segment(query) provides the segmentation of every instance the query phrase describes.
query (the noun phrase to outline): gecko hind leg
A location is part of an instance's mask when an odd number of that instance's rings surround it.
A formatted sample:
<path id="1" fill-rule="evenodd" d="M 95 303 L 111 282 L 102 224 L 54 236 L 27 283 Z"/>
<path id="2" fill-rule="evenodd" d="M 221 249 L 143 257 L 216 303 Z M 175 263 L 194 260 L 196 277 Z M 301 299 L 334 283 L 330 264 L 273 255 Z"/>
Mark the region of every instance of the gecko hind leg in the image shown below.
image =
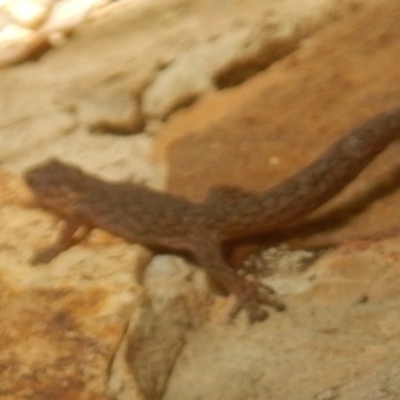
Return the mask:
<path id="1" fill-rule="evenodd" d="M 234 319 L 241 310 L 245 310 L 249 320 L 252 323 L 257 321 L 261 321 L 267 318 L 269 314 L 265 306 L 269 306 L 279 311 L 286 309 L 284 303 L 277 299 L 272 288 L 269 286 L 257 281 L 252 281 L 238 276 L 232 268 L 224 260 L 218 241 L 212 239 L 197 244 L 194 248 L 196 249 L 195 254 L 198 261 L 205 270 L 231 293 L 236 296 L 236 304 L 230 312 L 229 318 Z M 208 235 L 202 235 L 203 238 Z"/>

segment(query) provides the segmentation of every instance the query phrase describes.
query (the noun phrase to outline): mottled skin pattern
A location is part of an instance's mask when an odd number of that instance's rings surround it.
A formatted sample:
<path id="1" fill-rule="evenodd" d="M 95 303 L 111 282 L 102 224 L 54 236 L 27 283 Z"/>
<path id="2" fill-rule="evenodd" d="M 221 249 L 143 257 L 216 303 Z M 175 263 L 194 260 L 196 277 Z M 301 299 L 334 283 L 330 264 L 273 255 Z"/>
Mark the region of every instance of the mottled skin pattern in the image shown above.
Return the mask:
<path id="1" fill-rule="evenodd" d="M 278 310 L 284 309 L 284 304 L 272 296 L 268 287 L 237 276 L 223 258 L 221 250 L 222 243 L 274 230 L 302 218 L 329 200 L 355 178 L 364 167 L 400 134 L 400 107 L 378 115 L 352 131 L 332 146 L 317 160 L 289 179 L 259 194 L 247 192 L 238 188 L 222 186 L 212 188 L 204 203 L 193 203 L 181 197 L 159 192 L 138 184 L 106 182 L 83 172 L 76 167 L 54 160 L 35 167 L 26 173 L 26 180 L 42 205 L 60 214 L 66 222 L 57 242 L 52 246 L 36 254 L 33 263 L 48 262 L 80 239 L 75 236 L 79 228 L 84 227 L 87 234 L 92 228 L 100 228 L 132 242 L 143 244 L 152 248 L 189 252 L 207 272 L 237 297 L 237 305 L 231 313 L 233 318 L 242 307 L 246 311 L 251 322 L 265 319 L 268 314 L 264 306 L 269 305 Z"/>

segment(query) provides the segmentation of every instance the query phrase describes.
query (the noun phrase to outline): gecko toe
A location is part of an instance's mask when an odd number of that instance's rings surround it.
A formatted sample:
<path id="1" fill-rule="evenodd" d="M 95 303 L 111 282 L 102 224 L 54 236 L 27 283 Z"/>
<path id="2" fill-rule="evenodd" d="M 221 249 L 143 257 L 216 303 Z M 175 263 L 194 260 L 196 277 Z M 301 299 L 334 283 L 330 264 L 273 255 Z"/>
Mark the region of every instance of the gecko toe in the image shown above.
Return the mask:
<path id="1" fill-rule="evenodd" d="M 259 293 L 259 302 L 265 305 L 269 306 L 273 308 L 277 311 L 282 311 L 286 310 L 286 305 L 280 300 L 275 296 L 272 296 L 265 293 Z"/>
<path id="2" fill-rule="evenodd" d="M 30 260 L 30 264 L 34 266 L 41 264 L 46 264 L 53 260 L 60 252 L 58 249 L 54 248 L 43 248 L 45 249 L 38 250 Z"/>
<path id="3" fill-rule="evenodd" d="M 265 320 L 269 315 L 268 311 L 261 307 L 258 307 L 251 310 L 248 310 L 248 318 L 250 323 L 260 322 Z"/>
<path id="4" fill-rule="evenodd" d="M 278 311 L 282 311 L 286 309 L 286 305 L 273 294 L 274 290 L 268 285 L 257 282 L 247 282 L 247 284 L 238 297 L 235 304 L 229 312 L 229 320 L 234 320 L 241 311 L 241 310 L 245 310 L 250 323 L 259 322 L 265 320 L 269 315 L 269 314 L 266 308 L 271 307 Z"/>
<path id="5" fill-rule="evenodd" d="M 244 305 L 241 302 L 237 301 L 236 302 L 230 311 L 228 317 L 230 321 L 234 320 L 241 311 L 245 309 L 248 319 L 250 323 L 260 322 L 268 318 L 269 314 L 267 310 L 262 307 L 258 304 Z"/>

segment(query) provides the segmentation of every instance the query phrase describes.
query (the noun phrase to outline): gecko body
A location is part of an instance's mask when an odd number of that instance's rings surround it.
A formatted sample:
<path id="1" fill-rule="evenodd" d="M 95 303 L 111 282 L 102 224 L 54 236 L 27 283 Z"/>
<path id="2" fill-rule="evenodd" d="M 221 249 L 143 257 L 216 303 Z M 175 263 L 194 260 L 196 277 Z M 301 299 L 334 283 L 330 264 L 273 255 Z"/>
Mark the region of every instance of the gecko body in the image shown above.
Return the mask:
<path id="1" fill-rule="evenodd" d="M 37 197 L 41 205 L 58 213 L 66 222 L 55 244 L 37 253 L 35 263 L 48 262 L 76 242 L 76 234 L 82 226 L 88 232 L 93 228 L 103 229 L 128 241 L 142 244 L 146 246 L 190 253 L 201 266 L 225 288 L 236 296 L 238 305 L 232 315 L 236 315 L 239 309 L 244 308 L 251 322 L 264 320 L 268 314 L 264 306 L 268 305 L 278 310 L 284 309 L 284 304 L 273 296 L 267 286 L 238 277 L 223 258 L 221 248 L 223 243 L 261 233 L 267 233 L 304 217 L 325 203 L 344 188 L 350 182 L 386 147 L 400 135 L 400 107 L 377 115 L 358 127 L 334 144 L 318 159 L 287 180 L 261 193 L 251 193 L 234 187 L 218 186 L 211 189 L 206 199 L 201 203 L 194 203 L 182 197 L 157 191 L 138 184 L 109 182 L 85 173 L 78 168 L 53 159 L 26 172 L 26 181 Z"/>

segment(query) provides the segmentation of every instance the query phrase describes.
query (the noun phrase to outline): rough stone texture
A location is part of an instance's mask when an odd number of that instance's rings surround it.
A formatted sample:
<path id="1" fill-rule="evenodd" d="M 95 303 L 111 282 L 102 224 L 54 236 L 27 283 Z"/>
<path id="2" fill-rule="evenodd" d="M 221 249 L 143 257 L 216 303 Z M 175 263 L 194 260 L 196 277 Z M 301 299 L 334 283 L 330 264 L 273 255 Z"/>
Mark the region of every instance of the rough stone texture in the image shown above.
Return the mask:
<path id="1" fill-rule="evenodd" d="M 264 190 L 280 182 L 320 156 L 327 147 L 356 126 L 380 111 L 398 105 L 400 98 L 398 83 L 400 76 L 399 70 L 393 67 L 400 59 L 400 29 L 396 22 L 400 12 L 398 3 L 374 2 L 362 12 L 335 23 L 303 44 L 302 48 L 236 89 L 222 92 L 204 99 L 192 109 L 178 113 L 167 124 L 157 139 L 155 154 L 157 158 L 165 160 L 168 167 L 168 190 L 197 200 L 205 197 L 210 186 L 221 183 L 240 186 L 250 190 Z M 331 228 L 328 235 L 320 235 L 321 239 L 338 239 L 350 234 L 369 234 L 381 232 L 381 220 L 389 221 L 385 229 L 397 227 L 397 206 L 400 200 L 400 192 L 395 190 L 398 179 L 396 164 L 399 145 L 395 143 L 370 166 L 338 197 L 317 213 L 321 220 L 314 233 Z M 303 225 L 301 235 L 309 233 Z M 368 215 L 362 212 L 368 207 Z"/>
<path id="2" fill-rule="evenodd" d="M 5 166 L 18 170 L 50 155 L 57 155 L 75 162 L 91 159 L 90 165 L 97 171 L 106 165 L 106 174 L 126 177 L 128 171 L 136 168 L 140 179 L 154 182 L 155 178 L 150 167 L 135 149 L 142 146 L 143 139 L 132 137 L 125 139 L 105 136 L 100 139 L 90 133 L 89 127 L 103 127 L 109 133 L 140 130 L 144 124 L 153 131 L 159 120 L 167 118 L 169 114 L 211 90 L 237 82 L 293 50 L 303 38 L 310 35 L 326 23 L 352 11 L 364 1 L 304 0 L 301 6 L 297 0 L 276 1 L 252 0 L 243 1 L 164 0 L 124 2 L 105 18 L 88 22 L 76 34 L 75 38 L 65 46 L 48 52 L 37 62 L 3 70 L 0 79 L 1 86 L 6 94 L 0 100 L 3 117 L 0 126 L 1 158 Z M 107 101 L 113 105 L 105 114 L 104 105 Z M 188 66 L 183 76 L 182 69 L 184 65 Z"/>
<path id="3" fill-rule="evenodd" d="M 143 264 L 134 250 L 122 241 L 114 245 L 108 256 L 99 254 L 99 250 L 114 240 L 101 233 L 92 237 L 92 246 L 76 252 L 72 249 L 51 266 L 40 266 L 33 268 L 28 262 L 34 248 L 50 240 L 54 233 L 54 224 L 51 217 L 34 209 L 29 193 L 15 176 L 2 172 L 0 176 L 1 193 L 0 200 L 0 218 L 2 228 L 0 234 L 1 259 L 0 272 L 1 292 L 0 299 L 0 398 L 5 399 L 70 399 L 106 399 L 108 370 L 117 349 L 126 331 L 128 319 L 141 297 L 142 290 L 133 278 L 132 263 Z"/>
<path id="4" fill-rule="evenodd" d="M 336 397 L 345 400 L 372 400 L 380 398 L 394 400 L 400 398 L 400 382 L 399 378 L 400 372 L 400 367 L 399 362 L 395 362 L 395 363 L 383 366 L 385 367 L 378 368 L 371 373 L 358 379 L 343 387 L 340 391 L 340 397 Z"/>
<path id="5" fill-rule="evenodd" d="M 171 375 L 164 399 L 248 399 L 301 400 L 311 400 L 326 397 L 329 392 L 341 394 L 354 390 L 355 383 L 348 388 L 349 382 L 364 375 L 369 375 L 380 365 L 388 364 L 387 373 L 391 373 L 389 366 L 399 358 L 399 287 L 400 281 L 399 246 L 400 240 L 397 238 L 364 248 L 349 244 L 322 258 L 305 273 L 293 274 L 286 276 L 292 287 L 303 288 L 296 295 L 292 289 L 285 299 L 288 305 L 288 312 L 273 314 L 267 322 L 249 327 L 241 321 L 231 326 L 223 325 L 220 320 L 197 330 L 190 337 Z M 380 371 L 381 376 L 376 378 L 388 393 L 382 399 L 392 399 L 390 392 L 395 390 L 382 384 L 384 372 Z M 368 392 L 358 384 L 358 399 Z M 398 384 L 398 377 L 391 376 L 392 386 Z"/>
<path id="6" fill-rule="evenodd" d="M 400 239 L 396 236 L 388 240 L 371 241 L 351 240 L 347 238 L 398 229 L 398 146 L 396 142 L 381 156 L 345 191 L 315 216 L 317 223 L 300 226 L 288 237 L 310 235 L 303 243 L 338 240 L 343 243 L 339 249 L 323 256 L 304 273 L 279 274 L 268 281 L 284 296 L 289 308 L 286 313 L 273 315 L 264 326 L 226 328 L 219 325 L 208 325 L 194 333 L 184 350 L 171 376 L 164 399 L 284 399 L 355 399 L 368 398 L 397 399 L 399 378 L 396 374 L 398 356 L 399 249 Z M 400 4 L 381 0 L 320 32 L 294 53 L 240 87 L 205 98 L 194 107 L 171 118 L 157 140 L 156 156 L 168 162 L 168 189 L 195 199 L 201 199 L 213 184 L 222 182 L 257 191 L 274 185 L 320 155 L 323 150 L 353 127 L 376 113 L 399 104 L 399 72 L 394 66 L 399 62 L 400 32 L 397 22 L 400 16 Z"/>
<path id="7" fill-rule="evenodd" d="M 194 329 L 202 324 L 209 316 L 209 310 L 213 300 L 213 296 L 205 284 L 204 275 L 196 273 L 194 269 L 187 266 L 180 258 L 168 256 L 159 256 L 154 258 L 147 268 L 147 277 L 145 283 L 148 300 L 141 309 L 139 314 L 132 319 L 126 338 L 126 351 L 123 356 L 127 361 L 131 374 L 136 380 L 141 391 L 146 399 L 161 399 L 163 395 L 173 369 L 187 343 L 189 334 Z"/>
<path id="8" fill-rule="evenodd" d="M 109 12 L 114 6 L 108 3 L 112 0 L 1 0 L 0 5 L 0 68 L 39 58 L 44 52 L 49 51 L 52 45 L 59 46 L 67 42 L 67 38 L 87 17 L 93 18 L 100 17 L 100 13 Z"/>
<path id="9" fill-rule="evenodd" d="M 334 399 L 367 398 L 395 399 L 398 392 L 400 254 L 398 237 L 375 241 L 345 240 L 341 247 L 323 255 L 306 271 L 280 273 L 269 279 L 288 304 L 288 312 L 272 314 L 265 323 L 248 326 L 243 316 L 230 325 L 225 319 L 233 298 L 212 295 L 201 271 L 175 257 L 156 257 L 144 274 L 150 253 L 98 231 L 83 243 L 67 251 L 47 266 L 31 267 L 27 262 L 34 248 L 47 244 L 57 231 L 57 222 L 49 214 L 35 209 L 17 174 L 25 167 L 52 154 L 108 177 L 130 177 L 156 184 L 154 165 L 147 157 L 154 141 L 149 134 L 126 135 L 136 130 L 156 131 L 170 114 L 205 95 L 210 95 L 170 122 L 157 139 L 157 155 L 169 163 L 169 188 L 195 198 L 202 197 L 211 183 L 221 181 L 256 190 L 278 182 L 314 158 L 353 125 L 399 101 L 396 64 L 399 52 L 399 3 L 385 0 L 367 2 L 357 1 L 203 1 L 166 0 L 154 2 L 132 2 L 115 9 L 106 20 L 98 20 L 84 26 L 67 46 L 50 52 L 37 62 L 1 71 L 0 158 L 4 169 L 0 176 L 1 259 L 0 396 L 5 399 L 178 399 Z M 389 175 L 384 171 L 397 160 L 398 146 L 394 145 L 330 207 L 347 205 L 343 227 L 335 230 L 330 217 L 315 232 L 330 228 L 321 238 L 339 238 L 385 229 L 397 216 L 396 171 Z M 290 56 L 235 89 L 235 85 L 299 46 L 299 40 L 349 12 L 353 14 L 316 35 Z M 228 87 L 222 94 L 212 93 Z"/>

